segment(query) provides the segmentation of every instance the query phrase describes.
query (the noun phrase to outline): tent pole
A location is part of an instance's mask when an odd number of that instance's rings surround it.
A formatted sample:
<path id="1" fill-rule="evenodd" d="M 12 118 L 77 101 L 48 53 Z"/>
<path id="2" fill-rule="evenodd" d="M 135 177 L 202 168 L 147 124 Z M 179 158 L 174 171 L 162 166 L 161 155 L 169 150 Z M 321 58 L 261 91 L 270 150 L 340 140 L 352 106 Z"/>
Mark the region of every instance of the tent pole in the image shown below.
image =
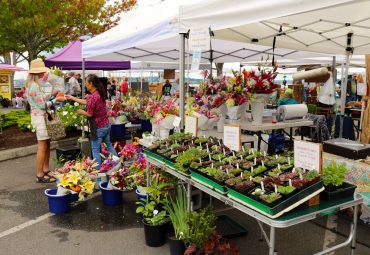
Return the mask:
<path id="1" fill-rule="evenodd" d="M 347 51 L 346 54 L 346 61 L 345 68 L 344 81 L 341 85 L 341 112 L 340 127 L 339 138 L 342 138 L 343 136 L 343 126 L 345 110 L 346 99 L 347 87 L 348 78 L 349 62 L 350 51 Z"/>
<path id="2" fill-rule="evenodd" d="M 82 98 L 86 97 L 85 96 L 85 58 L 83 58 L 82 61 Z"/>
<path id="3" fill-rule="evenodd" d="M 185 74 L 185 33 L 180 33 L 180 54 L 179 58 L 180 62 L 179 78 L 180 88 L 180 115 L 181 121 L 180 126 L 180 130 L 184 130 L 185 110 L 185 88 L 184 84 Z"/>

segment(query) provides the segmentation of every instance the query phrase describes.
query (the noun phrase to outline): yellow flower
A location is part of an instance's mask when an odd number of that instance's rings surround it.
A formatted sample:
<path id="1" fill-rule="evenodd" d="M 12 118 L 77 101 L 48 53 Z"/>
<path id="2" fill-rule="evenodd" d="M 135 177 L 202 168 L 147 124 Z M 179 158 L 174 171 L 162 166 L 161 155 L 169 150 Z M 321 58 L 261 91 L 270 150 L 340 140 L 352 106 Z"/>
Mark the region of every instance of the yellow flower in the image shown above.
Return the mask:
<path id="1" fill-rule="evenodd" d="M 236 78 L 235 77 L 231 77 L 230 79 L 229 77 L 229 82 L 233 84 L 237 83 L 236 82 Z"/>
<path id="2" fill-rule="evenodd" d="M 131 97 L 129 101 L 131 104 L 135 104 L 137 101 L 135 97 Z"/>
<path id="3" fill-rule="evenodd" d="M 230 99 L 226 100 L 226 105 L 229 107 L 231 107 L 235 105 L 235 101 L 233 99 L 229 98 Z"/>
<path id="4" fill-rule="evenodd" d="M 86 193 L 88 194 L 92 194 L 93 192 L 95 183 L 90 180 L 88 181 L 85 183 L 84 183 L 83 187 Z"/>
<path id="5" fill-rule="evenodd" d="M 77 185 L 78 181 L 79 181 L 81 176 L 80 175 L 77 171 L 71 171 L 69 175 L 69 182 L 73 184 Z"/>
<path id="6" fill-rule="evenodd" d="M 60 182 L 58 185 L 58 186 L 65 187 L 69 186 L 69 179 L 67 175 L 66 174 L 62 174 L 64 175 L 61 175 L 58 177 Z"/>

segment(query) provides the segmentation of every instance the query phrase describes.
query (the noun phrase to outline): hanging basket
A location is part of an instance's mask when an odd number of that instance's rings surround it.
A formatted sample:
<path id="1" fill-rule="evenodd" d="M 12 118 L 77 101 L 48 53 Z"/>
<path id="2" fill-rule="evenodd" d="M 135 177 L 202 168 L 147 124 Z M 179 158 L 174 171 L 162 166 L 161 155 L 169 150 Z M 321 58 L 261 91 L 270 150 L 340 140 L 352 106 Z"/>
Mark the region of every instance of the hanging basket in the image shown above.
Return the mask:
<path id="1" fill-rule="evenodd" d="M 48 199 L 49 211 L 54 214 L 65 213 L 69 212 L 71 209 L 72 194 L 70 193 L 61 195 L 57 195 L 57 192 L 58 188 L 54 188 L 52 189 L 46 189 L 44 192 Z"/>

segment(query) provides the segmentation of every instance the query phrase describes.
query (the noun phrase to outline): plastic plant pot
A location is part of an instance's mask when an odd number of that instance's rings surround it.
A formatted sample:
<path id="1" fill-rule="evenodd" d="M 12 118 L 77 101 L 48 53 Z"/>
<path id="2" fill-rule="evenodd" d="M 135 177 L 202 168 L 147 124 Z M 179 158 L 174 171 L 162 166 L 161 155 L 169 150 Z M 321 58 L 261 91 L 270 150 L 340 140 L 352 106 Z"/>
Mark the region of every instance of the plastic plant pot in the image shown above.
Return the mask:
<path id="1" fill-rule="evenodd" d="M 49 211 L 54 214 L 65 213 L 69 212 L 71 209 L 71 201 L 72 197 L 71 193 L 62 195 L 57 195 L 57 188 L 52 188 L 54 189 L 46 189 L 44 192 L 45 194 L 48 198 Z"/>
<path id="2" fill-rule="evenodd" d="M 110 189 L 107 188 L 108 182 L 103 182 L 99 184 L 100 190 L 101 188 L 103 204 L 109 206 L 113 206 L 122 204 L 123 200 L 122 199 L 122 191 L 118 190 Z"/>

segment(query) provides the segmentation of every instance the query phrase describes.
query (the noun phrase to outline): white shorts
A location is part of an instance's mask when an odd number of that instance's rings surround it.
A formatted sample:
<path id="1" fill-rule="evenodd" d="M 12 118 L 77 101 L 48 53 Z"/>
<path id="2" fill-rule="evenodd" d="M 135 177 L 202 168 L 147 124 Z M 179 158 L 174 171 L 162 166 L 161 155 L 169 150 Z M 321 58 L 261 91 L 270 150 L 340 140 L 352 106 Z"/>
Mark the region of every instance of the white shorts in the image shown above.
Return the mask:
<path id="1" fill-rule="evenodd" d="M 35 116 L 31 115 L 31 123 L 33 127 L 36 131 L 37 140 L 46 140 L 50 139 L 49 135 L 48 134 L 45 122 L 44 116 Z"/>

